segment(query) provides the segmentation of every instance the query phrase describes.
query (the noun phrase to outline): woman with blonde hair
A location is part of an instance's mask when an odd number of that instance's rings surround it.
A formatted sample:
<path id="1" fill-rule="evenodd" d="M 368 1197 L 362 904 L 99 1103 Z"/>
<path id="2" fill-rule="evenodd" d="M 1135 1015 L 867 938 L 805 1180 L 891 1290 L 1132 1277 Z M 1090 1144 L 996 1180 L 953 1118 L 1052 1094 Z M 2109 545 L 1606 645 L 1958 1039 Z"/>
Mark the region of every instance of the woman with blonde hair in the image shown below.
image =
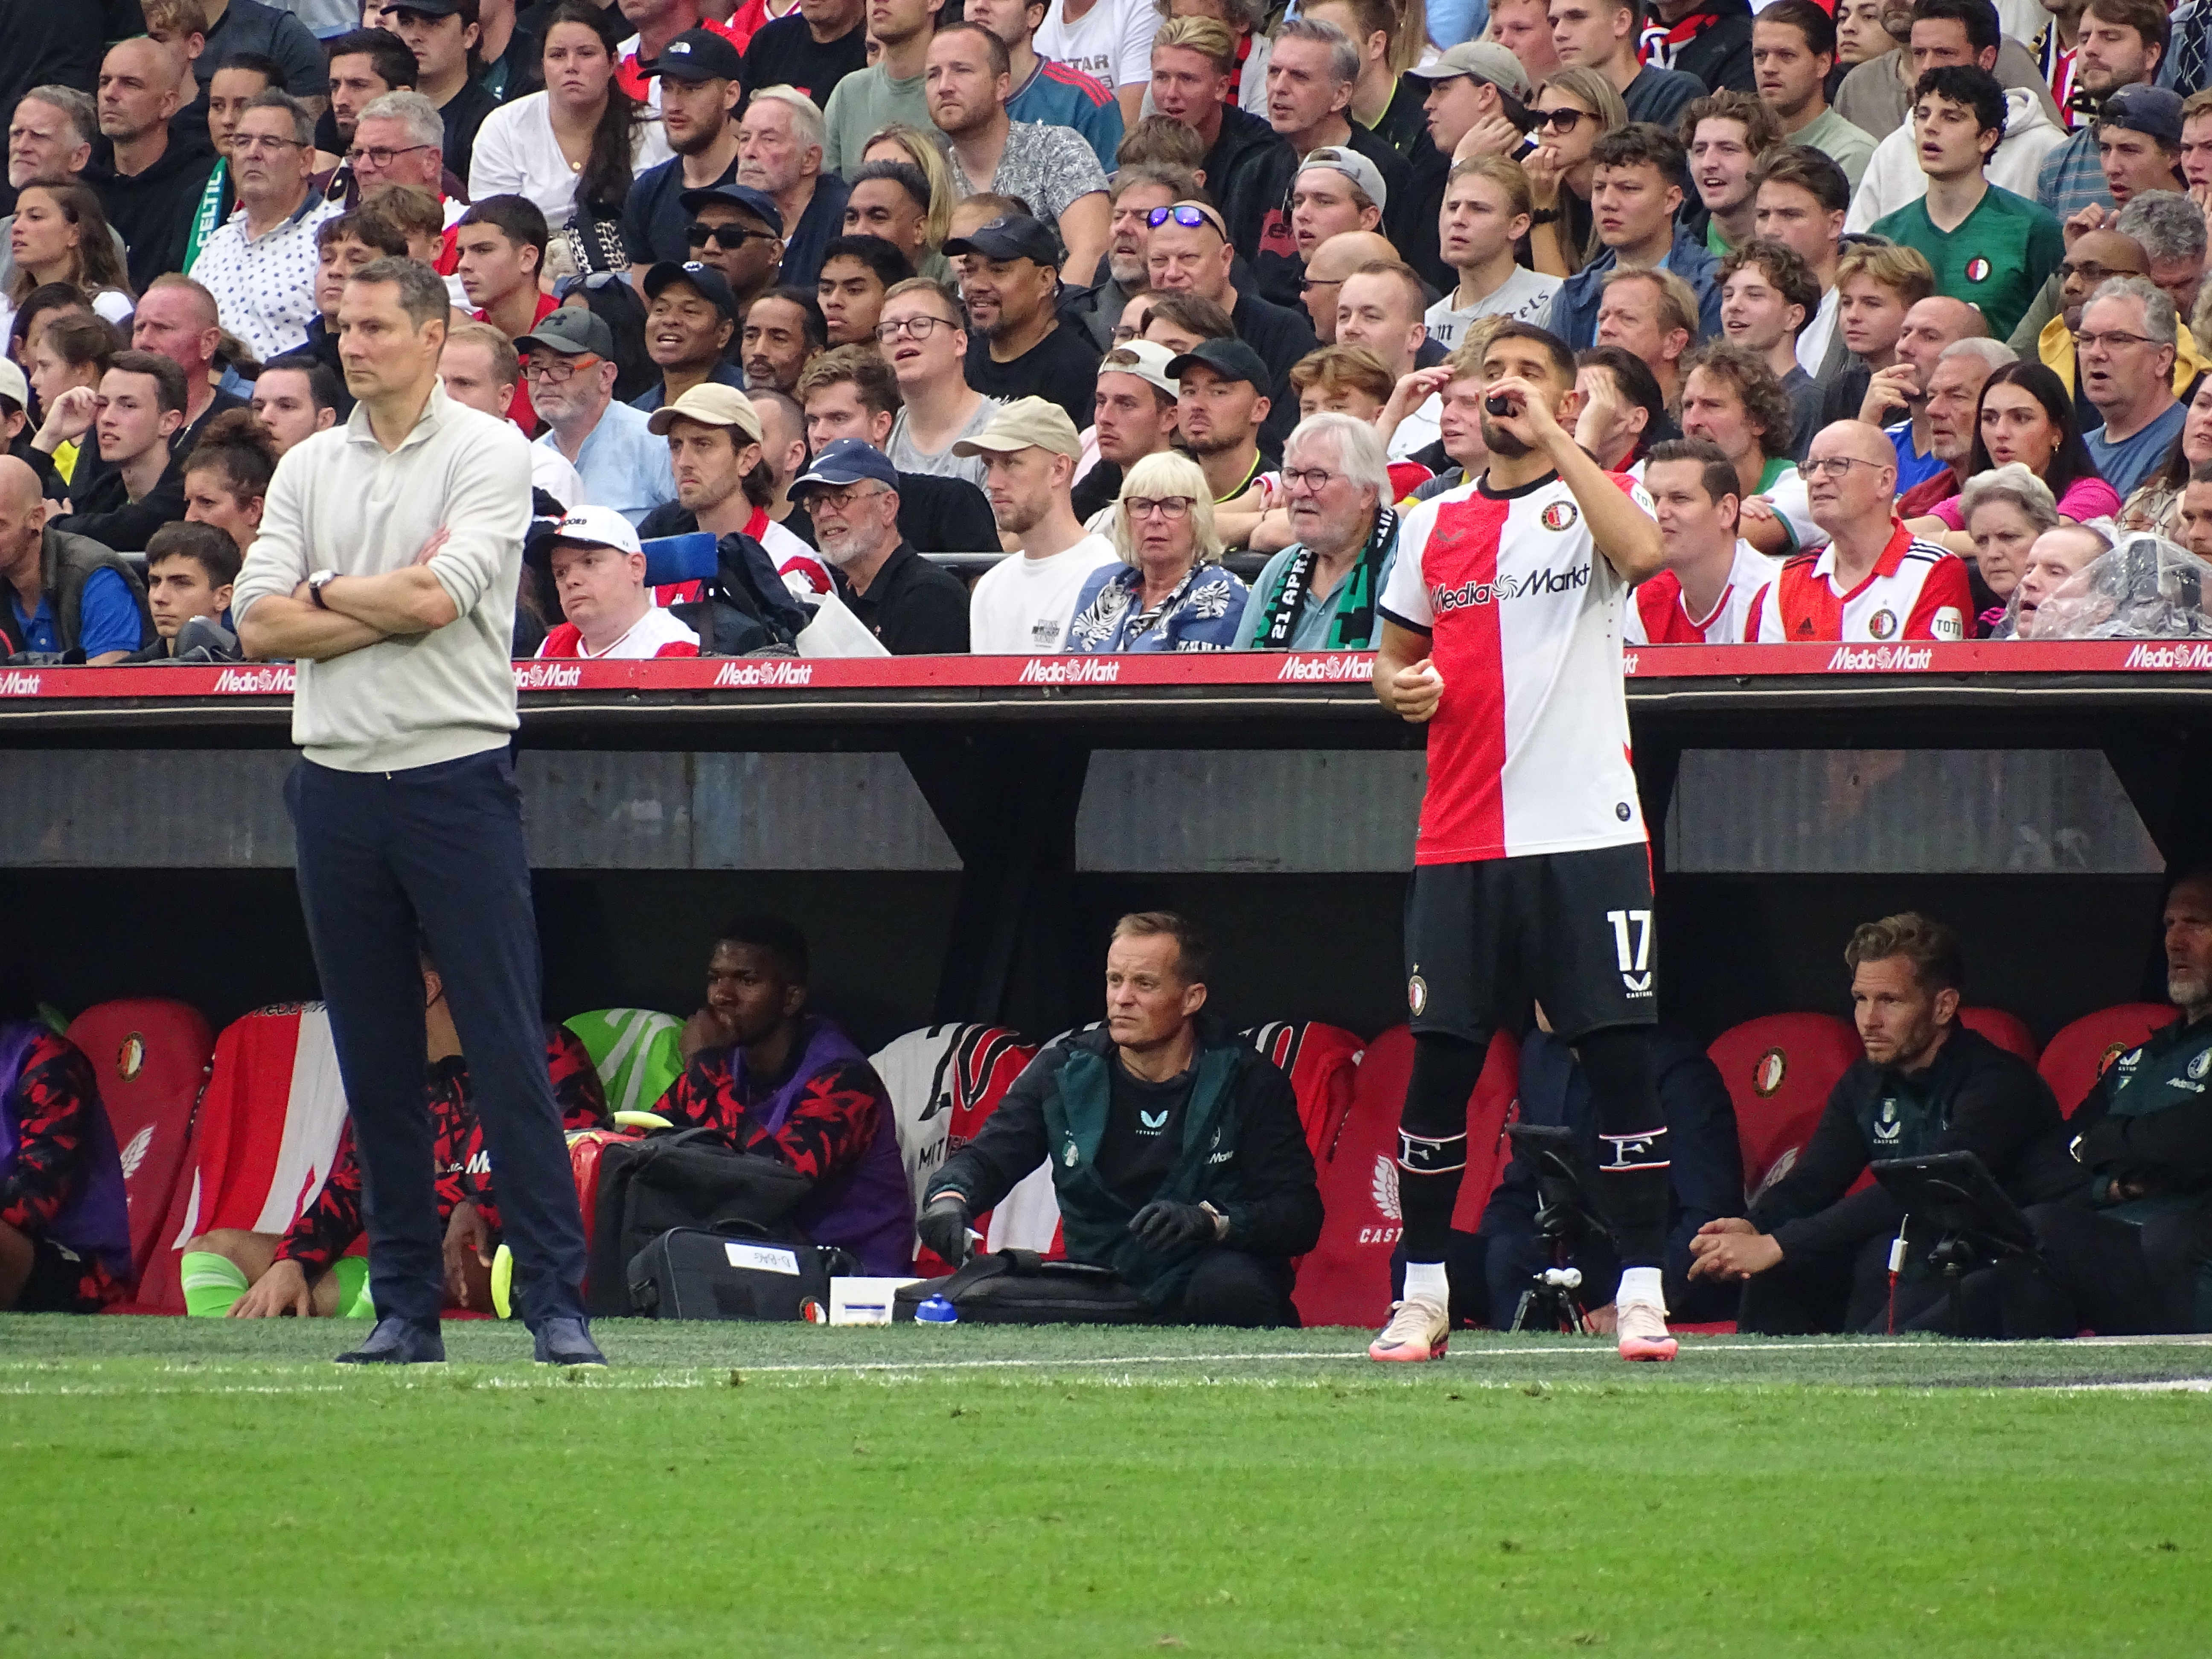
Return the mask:
<path id="1" fill-rule="evenodd" d="M 1536 149 L 1522 160 L 1534 207 L 1530 235 L 1531 264 L 1534 270 L 1562 277 L 1575 275 L 1595 253 L 1594 225 L 1589 203 L 1595 168 L 1590 152 L 1599 136 L 1627 125 L 1627 114 L 1620 94 L 1601 72 L 1578 65 L 1555 70 L 1537 90 L 1534 105 Z"/>
<path id="2" fill-rule="evenodd" d="M 1234 648 L 1249 593 L 1244 584 L 1219 563 L 1224 548 L 1215 526 L 1212 494 L 1198 463 L 1176 451 L 1163 451 L 1139 459 L 1126 474 L 1114 511 L 1111 534 L 1121 563 L 1103 568 L 1086 580 L 1079 597 L 1063 649 L 1081 653 L 1215 651 Z"/>

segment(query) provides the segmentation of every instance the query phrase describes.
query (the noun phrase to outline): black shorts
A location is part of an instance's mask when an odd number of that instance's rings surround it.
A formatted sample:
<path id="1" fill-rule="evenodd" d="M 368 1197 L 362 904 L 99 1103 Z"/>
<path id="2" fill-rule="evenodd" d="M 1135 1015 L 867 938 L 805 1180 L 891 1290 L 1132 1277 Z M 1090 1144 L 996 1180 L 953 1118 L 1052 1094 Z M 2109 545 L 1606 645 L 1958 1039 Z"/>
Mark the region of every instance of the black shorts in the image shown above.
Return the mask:
<path id="1" fill-rule="evenodd" d="M 99 1279 L 91 1260 L 80 1256 L 45 1236 L 32 1238 L 33 1264 L 12 1310 L 20 1313 L 97 1313 L 102 1305 Z"/>
<path id="2" fill-rule="evenodd" d="M 1638 842 L 1613 848 L 1415 867 L 1407 898 L 1405 932 L 1411 1029 L 1485 1042 L 1500 1027 L 1518 1032 L 1534 1000 L 1541 1003 L 1553 1031 L 1570 1042 L 1597 1029 L 1655 1024 L 1656 953 L 1649 848 Z"/>

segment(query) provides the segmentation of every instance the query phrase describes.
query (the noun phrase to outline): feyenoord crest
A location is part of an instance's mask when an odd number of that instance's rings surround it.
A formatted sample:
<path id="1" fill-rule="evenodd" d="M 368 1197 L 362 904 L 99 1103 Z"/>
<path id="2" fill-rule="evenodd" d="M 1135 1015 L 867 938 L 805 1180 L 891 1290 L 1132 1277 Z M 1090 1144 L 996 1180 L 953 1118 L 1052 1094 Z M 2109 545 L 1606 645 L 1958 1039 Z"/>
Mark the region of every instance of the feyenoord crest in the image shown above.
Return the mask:
<path id="1" fill-rule="evenodd" d="M 2209 1073 L 2212 1073 L 2212 1050 L 2207 1050 L 2197 1054 L 2188 1062 L 2186 1069 L 2188 1076 L 2191 1080 L 2203 1081 Z"/>
<path id="2" fill-rule="evenodd" d="M 1417 972 L 1409 978 L 1407 994 L 1409 1012 L 1416 1018 L 1425 1012 L 1428 990 L 1424 978 Z"/>
<path id="3" fill-rule="evenodd" d="M 1554 532 L 1563 532 L 1572 526 L 1578 520 L 1578 509 L 1573 502 L 1561 501 L 1552 503 L 1543 510 L 1540 520 L 1547 529 Z"/>
<path id="4" fill-rule="evenodd" d="M 124 1082 L 134 1079 L 142 1070 L 145 1057 L 145 1045 L 143 1035 L 134 1032 L 127 1036 L 118 1048 L 115 1062 L 117 1074 Z"/>
<path id="5" fill-rule="evenodd" d="M 1978 283 L 1984 281 L 1990 276 L 1992 268 L 1990 263 L 1987 258 L 1978 256 L 1969 260 L 1964 268 L 1964 275 L 1969 282 Z"/>
<path id="6" fill-rule="evenodd" d="M 1876 611 L 1869 621 L 1869 633 L 1875 641 L 1887 641 L 1896 632 L 1898 626 L 1897 619 L 1893 612 L 1887 609 Z"/>
<path id="7" fill-rule="evenodd" d="M 1761 1098 L 1770 1097 L 1780 1088 L 1786 1076 L 1787 1062 L 1785 1052 L 1778 1047 L 1770 1048 L 1760 1056 L 1754 1067 L 1753 1084 L 1755 1094 Z"/>

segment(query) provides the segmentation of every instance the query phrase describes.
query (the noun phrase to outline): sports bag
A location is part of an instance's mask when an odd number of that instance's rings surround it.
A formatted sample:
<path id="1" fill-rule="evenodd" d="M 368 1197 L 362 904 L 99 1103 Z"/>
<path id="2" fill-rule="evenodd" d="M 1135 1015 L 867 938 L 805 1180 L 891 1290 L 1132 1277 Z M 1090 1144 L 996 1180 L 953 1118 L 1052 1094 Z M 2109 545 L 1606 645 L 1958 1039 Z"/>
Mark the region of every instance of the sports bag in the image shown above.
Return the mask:
<path id="1" fill-rule="evenodd" d="M 793 1321 L 806 1317 L 811 1303 L 817 1319 L 826 1319 L 830 1278 L 852 1273 L 854 1265 L 846 1251 L 809 1244 L 776 1242 L 678 1227 L 661 1234 L 634 1257 L 628 1266 L 628 1312 L 655 1319 Z"/>
<path id="2" fill-rule="evenodd" d="M 1033 1250 L 1007 1249 L 975 1255 L 954 1274 L 907 1285 L 896 1292 L 894 1320 L 912 1321 L 921 1303 L 934 1295 L 951 1302 L 963 1322 L 1011 1324 L 1127 1324 L 1147 1322 L 1155 1317 L 1139 1291 L 1119 1280 L 1110 1268 L 1066 1261 L 1047 1261 Z"/>
<path id="3" fill-rule="evenodd" d="M 627 1268 L 641 1251 L 674 1228 L 794 1241 L 785 1218 L 812 1191 L 812 1181 L 775 1158 L 737 1152 L 714 1130 L 691 1129 L 651 1137 L 635 1144 L 610 1143 L 601 1148 L 598 1160 L 599 1196 L 589 1248 L 586 1304 L 592 1316 L 623 1316 L 630 1312 Z"/>

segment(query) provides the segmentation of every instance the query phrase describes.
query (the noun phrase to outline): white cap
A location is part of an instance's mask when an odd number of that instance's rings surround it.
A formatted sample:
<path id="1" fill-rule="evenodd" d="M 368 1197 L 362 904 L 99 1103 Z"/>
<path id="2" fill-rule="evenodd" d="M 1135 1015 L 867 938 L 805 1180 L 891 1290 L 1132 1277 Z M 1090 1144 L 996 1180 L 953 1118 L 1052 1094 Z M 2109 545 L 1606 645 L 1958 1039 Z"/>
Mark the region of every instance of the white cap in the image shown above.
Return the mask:
<path id="1" fill-rule="evenodd" d="M 643 551 L 636 531 L 620 512 L 601 505 L 586 505 L 571 509 L 559 523 L 555 532 L 556 540 L 609 547 L 629 555 Z"/>
<path id="2" fill-rule="evenodd" d="M 1158 342 L 1138 338 L 1109 348 L 1099 367 L 1099 373 L 1122 373 L 1133 374 L 1172 398 L 1179 396 L 1179 383 L 1169 374 L 1169 366 L 1176 356 L 1170 349 Z M 1115 357 L 1126 355 L 1136 358 L 1134 362 L 1115 362 Z"/>
<path id="3" fill-rule="evenodd" d="M 15 362 L 0 354 L 0 395 L 13 401 L 20 411 L 27 412 L 30 402 L 27 384 L 23 370 Z"/>

